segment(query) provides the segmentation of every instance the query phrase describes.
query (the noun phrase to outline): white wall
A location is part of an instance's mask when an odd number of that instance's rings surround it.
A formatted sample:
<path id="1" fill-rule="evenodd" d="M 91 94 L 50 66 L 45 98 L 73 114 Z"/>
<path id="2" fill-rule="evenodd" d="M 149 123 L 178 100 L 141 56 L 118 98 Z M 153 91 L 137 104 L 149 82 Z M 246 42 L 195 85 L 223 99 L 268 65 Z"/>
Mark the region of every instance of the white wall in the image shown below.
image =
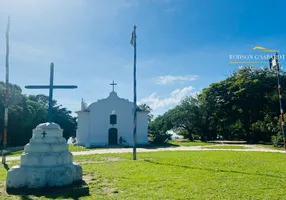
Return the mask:
<path id="1" fill-rule="evenodd" d="M 130 137 L 128 133 L 132 133 L 132 112 L 133 104 L 126 100 L 119 98 L 115 93 L 111 93 L 107 99 L 100 100 L 90 105 L 88 108 L 90 111 L 90 130 L 91 140 L 93 144 L 108 145 L 108 133 L 109 129 L 113 127 L 118 129 L 118 140 L 121 135 L 129 144 L 130 140 Z M 114 110 L 117 117 L 117 124 L 113 126 L 110 123 L 110 116 Z"/>
<path id="2" fill-rule="evenodd" d="M 89 105 L 87 109 L 89 109 L 88 118 L 80 112 L 78 112 L 78 143 L 81 145 L 85 145 L 85 143 L 89 143 L 92 145 L 108 145 L 108 134 L 110 128 L 117 128 L 118 132 L 118 145 L 120 136 L 127 142 L 124 144 L 133 145 L 133 103 L 125 99 L 119 98 L 115 92 L 111 92 L 109 97 L 106 99 L 100 100 L 96 102 Z M 148 141 L 147 133 L 148 125 L 148 112 L 138 112 L 137 119 L 137 142 L 146 144 Z M 113 126 L 110 123 L 110 116 L 114 110 L 117 117 L 117 124 Z M 88 134 L 84 134 L 87 130 Z M 89 121 L 87 123 L 82 121 Z"/>
<path id="3" fill-rule="evenodd" d="M 148 142 L 148 112 L 138 112 L 137 115 L 137 136 L 136 141 L 137 139 L 137 144 L 147 144 Z"/>
<path id="4" fill-rule="evenodd" d="M 78 117 L 78 125 L 76 139 L 77 137 L 77 143 L 81 145 L 85 145 L 86 141 L 88 141 L 89 129 L 88 125 L 89 123 L 89 114 L 90 113 L 86 112 L 79 111 L 78 113 L 77 111 Z"/>

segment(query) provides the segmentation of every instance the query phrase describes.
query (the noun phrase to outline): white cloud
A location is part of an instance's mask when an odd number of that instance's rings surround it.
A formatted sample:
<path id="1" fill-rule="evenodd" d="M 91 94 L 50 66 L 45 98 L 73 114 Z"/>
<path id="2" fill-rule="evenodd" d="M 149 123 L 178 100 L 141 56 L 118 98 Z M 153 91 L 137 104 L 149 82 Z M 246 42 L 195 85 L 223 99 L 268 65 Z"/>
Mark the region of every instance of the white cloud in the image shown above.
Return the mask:
<path id="1" fill-rule="evenodd" d="M 159 108 L 175 105 L 181 102 L 185 97 L 190 95 L 193 96 L 197 94 L 199 92 L 194 91 L 194 88 L 191 86 L 189 86 L 182 89 L 177 89 L 171 92 L 169 96 L 165 98 L 163 98 L 159 97 L 156 93 L 153 93 L 149 96 L 140 100 L 139 103 L 145 103 L 149 105 L 153 110 L 155 110 Z"/>
<path id="2" fill-rule="evenodd" d="M 192 81 L 197 80 L 198 76 L 199 75 L 192 75 L 180 76 L 176 76 L 168 75 L 166 76 L 161 76 L 156 79 L 156 83 L 159 84 L 164 85 L 172 82 L 179 81 L 183 82 L 184 81 Z"/>

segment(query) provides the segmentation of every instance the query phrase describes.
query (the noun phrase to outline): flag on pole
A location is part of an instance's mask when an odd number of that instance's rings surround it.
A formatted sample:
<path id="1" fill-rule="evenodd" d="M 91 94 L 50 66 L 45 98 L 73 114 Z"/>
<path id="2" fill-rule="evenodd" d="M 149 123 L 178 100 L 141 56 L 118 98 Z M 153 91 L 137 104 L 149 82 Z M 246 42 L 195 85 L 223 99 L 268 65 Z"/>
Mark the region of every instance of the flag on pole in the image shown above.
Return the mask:
<path id="1" fill-rule="evenodd" d="M 135 37 L 135 33 L 133 29 L 132 36 L 130 42 L 130 44 L 134 46 Z"/>
<path id="2" fill-rule="evenodd" d="M 278 62 L 277 59 L 278 61 L 277 55 L 277 53 L 274 57 L 273 55 L 269 60 L 270 68 L 271 69 L 277 66 Z"/>

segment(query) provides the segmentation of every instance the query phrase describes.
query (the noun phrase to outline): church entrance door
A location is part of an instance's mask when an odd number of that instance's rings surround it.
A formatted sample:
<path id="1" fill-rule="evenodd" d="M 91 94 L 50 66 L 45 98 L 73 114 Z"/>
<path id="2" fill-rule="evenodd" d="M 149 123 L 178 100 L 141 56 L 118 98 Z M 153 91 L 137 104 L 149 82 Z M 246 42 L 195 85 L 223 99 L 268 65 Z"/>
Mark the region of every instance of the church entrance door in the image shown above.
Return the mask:
<path id="1" fill-rule="evenodd" d="M 118 138 L 117 134 L 118 136 L 118 132 L 116 128 L 110 128 L 109 131 L 108 140 L 108 144 L 111 145 L 117 145 L 117 140 L 118 142 L 117 136 Z"/>

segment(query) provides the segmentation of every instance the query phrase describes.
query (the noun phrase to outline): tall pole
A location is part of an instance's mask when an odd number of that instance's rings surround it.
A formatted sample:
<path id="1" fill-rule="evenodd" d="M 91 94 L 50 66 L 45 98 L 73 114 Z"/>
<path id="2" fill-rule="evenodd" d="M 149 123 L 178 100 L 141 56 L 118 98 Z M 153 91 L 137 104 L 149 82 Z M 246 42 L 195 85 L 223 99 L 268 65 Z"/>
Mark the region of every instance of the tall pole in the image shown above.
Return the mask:
<path id="1" fill-rule="evenodd" d="M 7 27 L 5 35 L 6 35 L 6 73 L 5 92 L 5 106 L 4 115 L 4 125 L 3 140 L 2 159 L 2 164 L 6 164 L 6 153 L 5 151 L 7 146 L 7 142 L 8 124 L 8 115 L 9 97 L 9 37 L 10 21 L 10 17 L 8 17 L 8 20 Z"/>
<path id="2" fill-rule="evenodd" d="M 133 73 L 134 81 L 134 117 L 133 124 L 134 122 L 133 137 L 133 160 L 136 160 L 136 133 L 137 117 L 137 105 L 136 100 L 137 102 L 136 93 L 136 25 L 134 25 L 134 29 L 132 35 L 134 50 L 134 69 Z"/>
<path id="3" fill-rule="evenodd" d="M 52 102 L 53 98 L 53 86 L 54 70 L 54 65 L 55 64 L 51 63 L 50 70 L 50 78 L 49 93 L 49 102 L 48 117 L 48 122 L 52 122 L 52 110 L 53 106 Z"/>
<path id="4" fill-rule="evenodd" d="M 285 126 L 284 119 L 284 114 L 282 101 L 282 97 L 280 80 L 280 68 L 278 60 L 278 54 L 277 52 L 274 58 L 275 60 L 276 58 L 276 64 L 277 80 L 278 87 L 279 101 L 280 108 L 281 120 L 281 128 L 283 136 L 284 142 L 284 148 L 286 151 L 286 140 L 285 129 L 284 124 Z"/>

